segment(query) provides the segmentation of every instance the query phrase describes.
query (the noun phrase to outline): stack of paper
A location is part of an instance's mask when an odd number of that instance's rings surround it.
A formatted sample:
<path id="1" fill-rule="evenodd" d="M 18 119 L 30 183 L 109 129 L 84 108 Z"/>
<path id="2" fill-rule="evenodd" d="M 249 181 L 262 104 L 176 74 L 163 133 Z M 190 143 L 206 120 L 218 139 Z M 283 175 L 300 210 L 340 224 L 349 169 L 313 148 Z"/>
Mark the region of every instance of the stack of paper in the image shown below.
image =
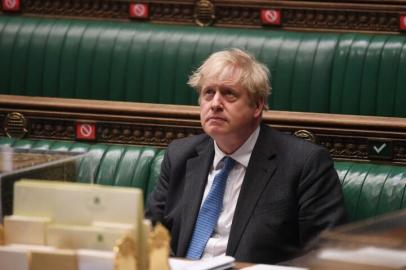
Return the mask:
<path id="1" fill-rule="evenodd" d="M 259 264 L 251 266 L 244 268 L 240 269 L 242 270 L 306 270 L 309 268 L 294 267 L 288 266 L 272 265 Z"/>
<path id="2" fill-rule="evenodd" d="M 13 216 L 5 217 L 5 225 L 4 223 L 6 245 L 0 248 L 0 270 L 20 270 L 51 269 L 56 269 L 63 265 L 67 269 L 77 270 L 104 269 L 108 270 L 112 269 L 114 260 L 113 249 L 118 239 L 128 234 L 135 239 L 137 256 L 140 270 L 145 268 L 147 255 L 147 234 L 150 225 L 143 221 L 143 196 L 140 189 L 50 181 L 34 180 L 23 180 L 16 182 L 14 189 Z M 106 251 L 104 252 L 90 251 L 95 249 Z"/>
<path id="3" fill-rule="evenodd" d="M 86 270 L 114 270 L 114 251 L 82 250 L 63 250 L 45 246 L 31 245 L 12 245 L 0 246 L 0 270 L 29 270 L 38 269 L 42 270 L 51 269 L 63 269 Z"/>
<path id="4" fill-rule="evenodd" d="M 34 217 L 18 216 L 12 215 L 14 216 L 5 216 L 4 220 L 5 244 L 27 244 L 46 245 L 46 237 L 47 227 L 50 221 L 50 218 L 38 217 Z"/>
<path id="5" fill-rule="evenodd" d="M 220 270 L 232 268 L 234 266 L 235 258 L 228 256 L 218 256 L 216 257 L 194 261 L 182 259 L 178 259 L 172 258 L 169 260 L 171 270 Z"/>
<path id="6" fill-rule="evenodd" d="M 53 223 L 69 224 L 76 225 L 91 225 L 93 221 L 104 222 L 127 223 L 132 224 L 143 218 L 143 198 L 142 191 L 138 189 L 97 185 L 92 185 L 76 183 L 66 183 L 51 181 L 33 181 L 25 180 L 16 182 L 14 192 L 13 211 L 14 215 L 50 218 Z"/>

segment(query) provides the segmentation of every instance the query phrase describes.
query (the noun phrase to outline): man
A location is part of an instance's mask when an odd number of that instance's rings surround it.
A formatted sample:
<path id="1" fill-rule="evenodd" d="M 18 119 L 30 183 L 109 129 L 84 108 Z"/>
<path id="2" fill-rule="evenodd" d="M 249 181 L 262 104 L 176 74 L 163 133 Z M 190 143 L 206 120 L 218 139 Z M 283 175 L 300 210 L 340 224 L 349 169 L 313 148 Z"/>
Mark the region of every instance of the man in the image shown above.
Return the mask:
<path id="1" fill-rule="evenodd" d="M 290 259 L 301 254 L 308 243 L 316 238 L 320 232 L 344 222 L 345 214 L 340 184 L 331 159 L 325 149 L 304 140 L 288 135 L 283 134 L 261 123 L 262 112 L 265 108 L 269 89 L 269 69 L 238 48 L 214 53 L 203 64 L 190 78 L 189 84 L 198 91 L 202 125 L 205 134 L 174 141 L 168 148 L 162 164 L 160 179 L 149 200 L 146 216 L 165 225 L 171 233 L 171 246 L 174 256 L 196 259 L 226 254 L 234 257 L 239 261 L 259 263 L 276 263 Z"/>

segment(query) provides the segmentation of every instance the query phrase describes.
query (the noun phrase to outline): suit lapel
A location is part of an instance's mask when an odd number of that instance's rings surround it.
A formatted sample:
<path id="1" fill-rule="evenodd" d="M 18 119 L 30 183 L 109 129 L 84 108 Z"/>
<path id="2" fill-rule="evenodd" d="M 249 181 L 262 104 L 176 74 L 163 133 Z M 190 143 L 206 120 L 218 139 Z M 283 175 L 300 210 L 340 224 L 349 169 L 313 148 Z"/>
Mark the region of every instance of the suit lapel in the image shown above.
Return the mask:
<path id="1" fill-rule="evenodd" d="M 197 217 L 200 208 L 201 202 L 206 184 L 209 170 L 213 160 L 214 152 L 213 141 L 210 139 L 196 147 L 197 156 L 188 160 L 186 166 L 184 194 L 182 217 L 182 229 L 180 233 L 178 245 L 177 256 L 185 256 L 193 231 Z"/>
<path id="2" fill-rule="evenodd" d="M 271 177 L 276 169 L 276 166 L 274 158 L 275 154 L 272 147 L 272 141 L 270 138 L 270 128 L 262 125 L 259 137 L 251 156 L 243 182 L 236 207 L 230 232 L 229 240 L 226 253 L 231 256 L 235 254 L 239 242 L 249 221 L 258 201 L 266 187 L 270 181 Z"/>

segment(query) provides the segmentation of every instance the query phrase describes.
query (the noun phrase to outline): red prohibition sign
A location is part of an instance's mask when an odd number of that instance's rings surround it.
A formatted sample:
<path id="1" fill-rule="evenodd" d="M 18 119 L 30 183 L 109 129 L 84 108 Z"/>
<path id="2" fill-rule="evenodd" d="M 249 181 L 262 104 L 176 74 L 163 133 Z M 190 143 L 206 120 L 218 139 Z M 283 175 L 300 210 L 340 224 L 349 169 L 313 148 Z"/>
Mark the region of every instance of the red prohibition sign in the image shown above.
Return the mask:
<path id="1" fill-rule="evenodd" d="M 278 19 L 278 15 L 276 11 L 272 10 L 268 10 L 268 12 L 267 10 L 265 14 L 267 21 L 274 23 L 272 22 L 274 22 Z"/>
<path id="2" fill-rule="evenodd" d="M 135 16 L 139 17 L 143 17 L 145 13 L 146 9 L 145 9 L 144 5 L 137 4 L 133 6 L 134 14 Z"/>
<path id="3" fill-rule="evenodd" d="M 91 136 L 93 132 L 93 127 L 88 124 L 82 124 L 80 128 L 80 130 L 81 134 L 85 137 L 89 137 Z"/>
<path id="4" fill-rule="evenodd" d="M 268 9 L 262 9 L 261 12 L 261 20 L 263 24 L 274 25 L 280 25 L 281 21 L 281 12 L 280 10 Z"/>
<path id="5" fill-rule="evenodd" d="M 400 29 L 402 30 L 406 30 L 406 15 L 402 15 L 401 17 L 400 15 Z"/>
<path id="6" fill-rule="evenodd" d="M 3 0 L 3 9 L 6 10 L 13 11 L 17 11 L 19 8 L 19 1 L 17 0 Z"/>
<path id="7" fill-rule="evenodd" d="M 76 126 L 76 138 L 79 139 L 92 140 L 96 139 L 96 128 L 95 124 L 91 123 L 77 123 Z"/>
<path id="8" fill-rule="evenodd" d="M 5 2 L 6 7 L 11 9 L 15 7 L 16 5 L 16 0 L 6 0 L 6 4 Z"/>

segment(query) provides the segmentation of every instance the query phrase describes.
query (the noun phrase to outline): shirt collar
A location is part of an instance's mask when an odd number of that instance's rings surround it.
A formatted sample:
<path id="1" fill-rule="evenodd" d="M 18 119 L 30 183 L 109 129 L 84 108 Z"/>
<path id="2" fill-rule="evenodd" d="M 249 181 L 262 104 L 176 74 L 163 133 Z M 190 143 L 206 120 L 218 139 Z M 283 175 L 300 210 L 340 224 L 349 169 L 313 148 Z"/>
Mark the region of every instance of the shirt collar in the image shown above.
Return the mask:
<path id="1" fill-rule="evenodd" d="M 229 155 L 231 157 L 237 162 L 246 168 L 248 165 L 252 151 L 258 138 L 260 129 L 260 125 L 256 129 L 244 143 L 244 144 L 237 149 L 233 154 Z M 217 168 L 219 164 L 219 163 L 226 155 L 225 153 L 221 151 L 216 142 L 214 140 L 214 145 L 215 153 L 213 163 L 213 168 Z"/>

